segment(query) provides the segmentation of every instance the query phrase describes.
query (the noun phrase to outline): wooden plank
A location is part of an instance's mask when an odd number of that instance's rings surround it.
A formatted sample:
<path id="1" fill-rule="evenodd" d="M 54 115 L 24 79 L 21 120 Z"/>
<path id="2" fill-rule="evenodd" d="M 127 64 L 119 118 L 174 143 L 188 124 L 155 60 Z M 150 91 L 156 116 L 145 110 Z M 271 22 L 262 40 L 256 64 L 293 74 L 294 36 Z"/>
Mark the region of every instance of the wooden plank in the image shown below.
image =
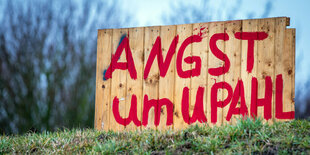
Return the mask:
<path id="1" fill-rule="evenodd" d="M 224 45 L 225 49 L 225 53 L 228 57 L 230 61 L 231 66 L 229 70 L 224 76 L 224 81 L 226 82 L 235 90 L 238 81 L 241 76 L 241 40 L 238 39 L 233 36 L 237 32 L 241 32 L 242 30 L 242 20 L 238 20 L 236 21 L 225 22 L 225 31 L 228 35 L 229 36 L 229 40 L 225 41 Z M 224 117 L 223 120 L 224 124 L 230 124 L 235 123 L 237 118 L 241 118 L 237 115 L 232 115 L 230 121 L 227 121 L 226 118 L 232 102 L 229 103 L 231 104 L 229 104 L 223 108 L 223 113 Z M 240 109 L 240 104 L 241 100 L 239 97 L 238 103 L 236 107 Z M 224 97 L 225 99 L 227 95 L 227 91 L 224 91 Z M 240 90 L 239 93 L 240 95 Z"/>
<path id="2" fill-rule="evenodd" d="M 283 112 L 287 112 L 294 111 L 294 101 L 292 97 L 293 97 L 294 91 L 294 74 L 292 74 L 294 69 L 294 37 L 295 33 L 294 35 L 293 29 L 286 29 L 284 24 L 283 26 L 284 19 L 278 19 L 276 20 L 277 26 L 277 30 L 279 34 L 277 39 L 276 57 L 275 61 L 276 65 L 275 68 L 276 72 L 276 76 L 278 75 L 282 75 L 283 82 L 283 108 L 281 109 Z M 279 119 L 276 121 L 287 121 L 292 119 Z"/>
<path id="3" fill-rule="evenodd" d="M 129 76 L 127 76 L 127 87 L 126 108 L 126 117 L 128 117 L 130 112 L 132 95 L 135 95 L 137 99 L 137 116 L 139 121 L 141 122 L 142 120 L 143 90 L 143 80 L 144 60 L 143 54 L 144 52 L 144 47 L 143 43 L 144 37 L 144 28 L 142 27 L 140 28 L 130 28 L 129 31 L 129 43 L 132 54 L 132 55 L 137 73 L 137 79 L 135 80 L 133 79 Z M 126 130 L 134 130 L 139 129 L 142 127 L 134 124 L 134 122 L 131 122 L 127 127 L 126 125 Z"/>
<path id="4" fill-rule="evenodd" d="M 265 79 L 266 75 L 271 77 L 273 82 L 272 87 L 272 117 L 273 118 L 268 120 L 268 123 L 272 123 L 274 118 L 275 100 L 275 81 L 274 77 L 275 73 L 274 71 L 275 67 L 274 59 L 275 61 L 275 19 L 274 18 L 270 19 L 260 19 L 258 24 L 259 31 L 263 31 L 267 33 L 268 37 L 262 41 L 258 41 L 258 65 L 257 72 L 258 72 L 257 76 L 258 82 L 258 98 L 264 98 L 265 96 Z M 263 107 L 258 107 L 257 112 L 257 116 L 263 118 L 264 118 L 264 113 Z M 266 123 L 265 118 L 264 120 Z"/>
<path id="5" fill-rule="evenodd" d="M 121 117 L 124 118 L 128 118 L 125 116 L 126 108 L 125 110 L 126 106 L 127 100 L 126 102 L 127 95 L 126 86 L 126 82 L 128 71 L 129 70 L 124 70 L 116 69 L 112 74 L 112 79 L 111 77 L 112 82 L 111 91 L 111 102 L 113 103 L 114 98 L 117 97 L 119 100 L 119 112 Z M 116 51 L 116 50 L 120 44 L 124 37 L 128 36 L 128 29 L 113 29 L 112 51 L 113 55 L 114 55 Z M 114 116 L 112 112 L 110 112 L 110 125 L 112 130 L 112 127 L 114 131 L 123 131 L 125 127 L 117 122 L 116 121 Z M 119 62 L 127 62 L 125 52 L 123 51 L 118 61 Z"/>
<path id="6" fill-rule="evenodd" d="M 209 92 L 208 94 L 208 98 L 207 100 L 209 104 L 208 105 L 207 109 L 211 109 L 210 111 L 207 111 L 207 118 L 210 118 L 209 120 L 211 120 L 211 112 L 212 112 L 211 105 L 211 89 L 214 84 L 219 82 L 223 82 L 224 78 L 224 75 L 216 76 L 210 75 L 209 73 L 207 81 L 208 83 L 208 87 L 207 92 Z M 216 68 L 221 67 L 224 65 L 224 62 L 216 57 L 212 52 L 209 45 L 209 51 L 210 51 L 208 55 L 208 69 L 212 68 Z M 209 23 L 209 32 L 210 40 L 214 34 L 219 33 L 224 33 L 224 22 L 211 22 L 213 23 Z M 220 126 L 223 122 L 223 109 L 219 107 L 217 109 L 217 122 L 215 123 L 211 123 L 208 125 L 213 126 L 215 125 Z M 222 51 L 224 51 L 224 41 L 222 40 L 218 40 L 216 43 L 217 47 Z M 223 89 L 218 89 L 217 97 L 217 101 L 222 101 L 223 99 Z"/>
<path id="7" fill-rule="evenodd" d="M 169 99 L 172 103 L 174 100 L 174 90 L 175 70 L 175 55 L 177 54 L 174 54 L 171 61 L 170 65 L 165 76 L 166 77 L 159 77 L 159 99 L 163 99 L 164 98 Z M 176 43 L 173 44 L 172 42 L 174 39 L 176 35 L 176 26 L 162 26 L 160 36 L 161 36 L 162 50 L 163 58 L 164 62 L 166 60 L 167 62 L 167 54 L 170 47 L 171 46 L 175 46 L 176 48 Z M 167 107 L 163 106 L 161 109 L 160 119 L 160 123 L 159 124 L 158 129 L 162 130 L 171 129 L 173 128 L 173 124 L 168 126 L 166 125 L 167 123 Z"/>
<path id="8" fill-rule="evenodd" d="M 109 129 L 109 119 L 110 113 L 109 115 L 111 103 L 110 102 L 111 80 L 104 80 L 104 73 L 106 68 L 110 65 L 112 48 L 111 49 L 112 37 L 112 30 L 107 29 L 105 30 L 98 30 L 97 51 L 97 66 L 96 83 L 95 114 L 95 127 L 97 130 L 101 130 L 108 131 Z"/>
<path id="9" fill-rule="evenodd" d="M 276 19 L 275 20 L 275 75 L 274 79 L 276 79 L 276 76 L 282 74 L 283 82 L 283 105 L 288 105 L 283 107 L 283 111 L 290 111 L 290 103 L 288 104 L 285 102 L 290 102 L 291 96 L 291 81 L 292 63 L 289 62 L 293 60 L 290 54 L 289 49 L 291 44 L 290 40 L 290 36 L 286 35 L 286 18 L 278 18 Z M 283 119 L 279 121 L 286 121 Z"/>
<path id="10" fill-rule="evenodd" d="M 286 29 L 285 38 L 285 46 L 287 46 L 289 47 L 284 49 L 288 51 L 284 52 L 289 54 L 286 55 L 288 55 L 286 60 L 288 64 L 284 73 L 286 73 L 287 77 L 285 78 L 290 81 L 290 87 L 286 87 L 286 85 L 284 85 L 284 92 L 283 96 L 286 97 L 287 94 L 287 97 L 288 95 L 287 100 L 286 102 L 284 97 L 283 103 L 284 107 L 283 111 L 286 112 L 291 111 L 295 111 L 294 106 L 294 95 L 291 94 L 295 94 L 294 92 L 295 88 L 294 83 L 295 83 L 294 78 L 295 73 L 294 75 L 295 70 L 294 66 L 295 60 L 295 52 L 294 48 L 295 40 L 295 33 L 294 29 Z M 285 79 L 283 76 L 283 80 L 285 80 Z M 290 118 L 289 120 L 291 120 Z M 294 119 L 294 116 L 293 117 Z"/>
<path id="11" fill-rule="evenodd" d="M 191 80 L 191 97 L 190 114 L 191 118 L 193 116 L 193 112 L 196 102 L 196 98 L 199 86 L 200 88 L 201 86 L 204 90 L 203 97 L 203 109 L 205 117 L 207 117 L 207 88 L 208 66 L 208 56 L 209 50 L 207 46 L 209 42 L 209 27 L 208 23 L 202 23 L 200 24 L 193 24 L 193 34 L 201 36 L 202 40 L 201 42 L 195 43 L 192 44 L 192 55 L 195 56 L 199 56 L 201 59 L 201 71 L 199 76 L 192 77 Z M 204 125 L 208 124 L 206 122 L 199 123 L 199 121 L 196 121 L 195 124 L 197 123 Z"/>
<path id="12" fill-rule="evenodd" d="M 159 77 L 159 71 L 157 59 L 154 59 L 153 64 L 151 67 L 148 77 L 143 81 L 143 94 L 148 96 L 148 100 L 152 100 L 153 99 L 158 100 Z M 144 68 L 145 68 L 149 55 L 156 40 L 156 39 L 160 34 L 160 27 L 146 27 L 145 30 L 144 50 Z M 154 123 L 155 121 L 155 109 L 154 107 L 149 110 L 148 117 L 148 123 L 146 126 L 142 126 L 143 129 L 147 128 L 156 129 L 156 127 Z"/>
<path id="13" fill-rule="evenodd" d="M 294 111 L 295 111 L 295 64 L 296 58 L 295 47 L 296 47 L 295 43 L 296 37 L 295 38 L 296 34 L 296 29 L 288 29 L 290 32 L 292 36 L 291 41 L 291 54 L 293 59 L 292 64 L 292 86 L 291 103 L 291 110 Z M 295 116 L 294 117 L 295 119 Z"/>
<path id="14" fill-rule="evenodd" d="M 181 78 L 176 72 L 175 81 L 175 86 L 174 101 L 175 107 L 174 118 L 174 129 L 178 130 L 186 128 L 188 125 L 183 119 L 182 113 L 181 109 L 182 101 L 183 88 L 188 87 L 186 88 L 191 88 L 190 85 L 190 78 Z M 179 36 L 179 43 L 177 46 L 177 51 L 179 52 L 180 47 L 184 40 L 190 36 L 192 35 L 192 24 L 185 24 L 183 25 L 177 25 L 177 33 Z M 182 68 L 184 71 L 189 70 L 191 70 L 191 64 L 188 64 L 184 62 L 184 58 L 191 56 L 192 44 L 188 45 L 184 51 L 184 54 L 182 60 Z M 190 91 L 189 89 L 189 94 L 190 94 Z M 190 102 L 190 99 L 189 98 L 189 102 Z"/>
<path id="15" fill-rule="evenodd" d="M 248 51 L 248 41 L 246 40 L 242 40 L 241 63 L 241 79 L 243 80 L 245 96 L 246 105 L 248 110 L 249 116 L 251 116 L 250 114 L 251 100 L 252 82 L 252 78 L 255 77 L 257 77 L 258 51 L 258 42 L 260 41 L 256 40 L 254 42 L 254 46 L 253 53 L 254 59 L 253 68 L 251 72 L 249 72 L 247 71 L 247 67 L 248 59 L 247 61 Z M 258 32 L 258 26 L 259 20 L 255 19 L 251 20 L 243 20 L 242 23 L 242 32 Z"/>

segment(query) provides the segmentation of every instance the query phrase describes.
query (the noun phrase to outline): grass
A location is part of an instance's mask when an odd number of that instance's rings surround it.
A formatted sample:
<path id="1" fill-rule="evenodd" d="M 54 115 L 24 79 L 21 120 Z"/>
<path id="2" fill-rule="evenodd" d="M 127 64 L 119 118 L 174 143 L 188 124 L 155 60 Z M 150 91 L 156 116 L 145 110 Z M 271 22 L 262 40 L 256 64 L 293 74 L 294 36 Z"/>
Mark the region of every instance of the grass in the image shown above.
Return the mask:
<path id="1" fill-rule="evenodd" d="M 125 154 L 123 153 L 136 154 L 162 154 L 181 153 L 190 154 L 194 153 L 223 154 L 229 153 L 236 154 L 270 154 L 310 154 L 310 120 L 296 120 L 288 122 L 278 122 L 272 125 L 263 124 L 260 120 L 254 121 L 250 119 L 241 120 L 235 125 L 209 128 L 208 126 L 193 126 L 181 131 L 161 131 L 149 130 L 117 133 L 111 131 L 109 132 L 97 131 L 93 129 L 75 129 L 52 132 L 34 133 L 29 133 L 22 135 L 0 136 L 0 154 L 25 153 L 52 154 L 53 153 L 65 154 L 86 153 L 102 153 L 107 154 L 114 153 Z"/>

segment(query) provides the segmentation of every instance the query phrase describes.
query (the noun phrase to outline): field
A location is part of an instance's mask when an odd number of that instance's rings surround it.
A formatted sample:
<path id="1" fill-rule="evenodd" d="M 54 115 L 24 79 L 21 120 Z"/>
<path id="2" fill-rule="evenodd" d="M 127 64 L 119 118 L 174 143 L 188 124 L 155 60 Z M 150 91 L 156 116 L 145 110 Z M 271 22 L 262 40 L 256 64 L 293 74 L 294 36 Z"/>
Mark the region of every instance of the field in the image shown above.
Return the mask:
<path id="1" fill-rule="evenodd" d="M 6 154 L 19 153 L 23 154 L 28 153 L 48 154 L 55 153 L 65 154 L 80 153 L 117 153 L 122 154 L 126 153 L 133 154 L 161 154 L 182 153 L 189 154 L 196 153 L 219 154 L 234 153 L 251 154 L 249 153 L 260 154 L 274 153 L 281 154 L 310 154 L 310 120 L 296 120 L 288 122 L 279 122 L 272 125 L 268 125 L 264 124 L 259 120 L 254 121 L 250 119 L 238 121 L 237 125 L 229 126 L 215 127 L 211 128 L 207 126 L 193 126 L 181 131 L 171 131 L 173 130 L 163 131 L 149 130 L 129 132 L 107 132 L 97 131 L 93 129 L 84 129 L 60 130 L 55 132 L 29 133 L 22 135 L 14 135 L 10 136 L 2 135 L 0 138 L 0 154 Z"/>

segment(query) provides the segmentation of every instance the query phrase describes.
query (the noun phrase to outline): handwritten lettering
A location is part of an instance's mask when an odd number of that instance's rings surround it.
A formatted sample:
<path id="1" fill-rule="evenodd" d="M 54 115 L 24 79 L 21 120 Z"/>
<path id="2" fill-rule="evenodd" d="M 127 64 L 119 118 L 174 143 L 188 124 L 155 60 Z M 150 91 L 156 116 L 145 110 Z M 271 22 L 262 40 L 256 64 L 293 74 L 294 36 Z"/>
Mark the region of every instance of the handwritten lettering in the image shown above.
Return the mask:
<path id="1" fill-rule="evenodd" d="M 211 123 L 217 123 L 217 117 L 218 109 L 230 106 L 226 117 L 226 121 L 230 121 L 233 115 L 241 115 L 245 117 L 249 115 L 253 118 L 257 117 L 257 111 L 258 107 L 262 107 L 264 112 L 264 119 L 268 120 L 272 118 L 272 100 L 273 82 L 271 76 L 263 76 L 265 84 L 259 86 L 265 88 L 264 97 L 258 99 L 258 79 L 252 76 L 251 85 L 251 92 L 247 92 L 245 92 L 242 79 L 239 79 L 234 89 L 230 84 L 224 81 L 216 82 L 211 86 L 211 91 L 209 92 L 210 98 L 211 109 Z M 166 125 L 169 126 L 173 124 L 174 104 L 181 104 L 181 110 L 183 119 L 187 124 L 191 124 L 197 122 L 203 123 L 208 122 L 204 108 L 205 87 L 199 86 L 197 90 L 195 103 L 192 116 L 190 116 L 190 107 L 189 103 L 190 99 L 190 87 L 183 87 L 182 99 L 181 103 L 174 103 L 167 98 L 160 98 L 150 99 L 146 93 L 144 96 L 141 121 L 138 119 L 137 108 L 137 98 L 134 93 L 131 97 L 131 104 L 127 118 L 123 118 L 120 114 L 119 109 L 119 99 L 115 96 L 113 102 L 112 109 L 114 117 L 117 123 L 127 127 L 131 122 L 138 126 L 144 126 L 148 125 L 149 111 L 153 108 L 155 113 L 154 120 L 154 125 L 157 126 L 160 124 L 160 119 L 162 107 L 165 106 L 167 110 L 167 118 Z M 164 78 L 166 75 L 174 54 L 176 54 L 176 69 L 177 75 L 181 78 L 192 78 L 201 74 L 202 64 L 200 56 L 188 56 L 184 58 L 184 52 L 191 44 L 200 43 L 203 39 L 200 33 L 199 35 L 191 35 L 182 42 L 179 49 L 176 53 L 176 48 L 179 40 L 179 36 L 175 36 L 172 40 L 168 51 L 165 58 L 163 56 L 160 36 L 158 36 L 151 50 L 144 69 L 143 78 L 147 79 L 151 68 L 156 57 L 158 64 L 160 76 Z M 111 79 L 113 72 L 117 69 L 124 70 L 128 70 L 131 79 L 136 80 L 137 74 L 130 47 L 128 37 L 123 37 L 115 53 L 112 57 L 110 65 L 103 76 L 105 80 Z M 222 66 L 208 69 L 208 75 L 217 76 L 223 75 L 229 71 L 230 67 L 230 62 L 229 58 L 217 45 L 217 41 L 229 41 L 229 35 L 226 33 L 217 33 L 210 36 L 209 45 L 212 54 L 219 60 L 224 62 Z M 269 35 L 264 32 L 235 32 L 234 38 L 247 41 L 247 66 L 246 71 L 251 73 L 254 66 L 254 46 L 255 41 L 265 40 Z M 283 112 L 283 83 L 282 74 L 278 74 L 274 82 L 275 88 L 275 117 L 278 119 L 294 119 L 294 111 Z M 218 95 L 219 89 L 228 93 L 225 98 L 219 99 Z M 191 69 L 183 70 L 182 66 L 184 62 L 193 65 Z M 125 51 L 126 57 L 126 62 L 118 62 L 123 51 Z M 249 93 L 251 97 L 250 103 L 248 108 L 245 99 L 246 93 Z"/>

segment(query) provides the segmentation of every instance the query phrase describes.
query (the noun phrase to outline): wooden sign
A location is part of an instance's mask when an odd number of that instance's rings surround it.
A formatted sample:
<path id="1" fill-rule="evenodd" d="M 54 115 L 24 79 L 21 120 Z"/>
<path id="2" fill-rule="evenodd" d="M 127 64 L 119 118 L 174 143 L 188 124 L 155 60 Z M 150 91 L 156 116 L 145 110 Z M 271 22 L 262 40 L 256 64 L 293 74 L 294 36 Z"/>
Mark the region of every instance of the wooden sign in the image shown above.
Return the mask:
<path id="1" fill-rule="evenodd" d="M 285 17 L 274 18 L 242 20 L 191 24 L 115 29 L 98 30 L 96 91 L 95 120 L 95 128 L 101 130 L 112 130 L 117 131 L 143 129 L 149 128 L 162 130 L 167 129 L 183 129 L 192 124 L 207 125 L 211 126 L 235 123 L 237 118 L 250 117 L 262 117 L 267 124 L 277 121 L 294 119 L 295 59 L 295 29 L 286 28 L 289 24 L 289 18 Z"/>

